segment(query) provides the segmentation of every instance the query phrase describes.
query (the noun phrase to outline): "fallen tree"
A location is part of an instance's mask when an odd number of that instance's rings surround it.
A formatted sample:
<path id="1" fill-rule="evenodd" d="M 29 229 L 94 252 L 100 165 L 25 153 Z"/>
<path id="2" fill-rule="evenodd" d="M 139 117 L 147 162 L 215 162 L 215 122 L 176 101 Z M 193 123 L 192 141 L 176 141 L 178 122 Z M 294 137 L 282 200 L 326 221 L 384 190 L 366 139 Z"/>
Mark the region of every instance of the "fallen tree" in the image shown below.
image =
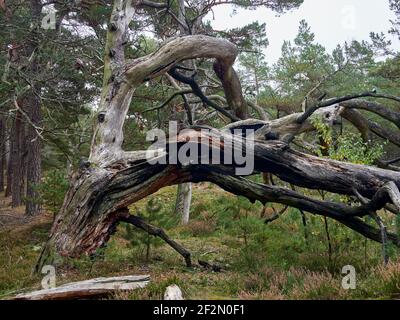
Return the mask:
<path id="1" fill-rule="evenodd" d="M 145 287 L 150 282 L 150 277 L 145 275 L 146 276 L 125 276 L 106 278 L 99 278 L 65 284 L 58 287 L 30 292 L 17 295 L 11 300 L 73 300 L 80 299 L 97 298 L 101 296 L 105 296 L 120 291 L 130 291 L 136 289 Z"/>
<path id="2" fill-rule="evenodd" d="M 244 196 L 253 201 L 281 203 L 307 212 L 332 218 L 374 241 L 383 242 L 382 223 L 375 228 L 364 222 L 361 217 L 372 214 L 389 204 L 395 214 L 400 210 L 400 173 L 392 170 L 340 162 L 299 152 L 290 147 L 291 137 L 314 129 L 310 118 L 316 116 L 331 124 L 349 107 L 342 104 L 353 99 L 373 95 L 372 93 L 325 100 L 303 113 L 290 115 L 277 120 L 239 120 L 238 115 L 243 114 L 243 98 L 238 90 L 238 79 L 232 66 L 238 53 L 236 47 L 226 40 L 200 35 L 180 37 L 167 42 L 152 54 L 130 61 L 125 61 L 124 50 L 128 26 L 134 12 L 128 1 L 116 0 L 108 29 L 103 89 L 99 112 L 89 158 L 74 175 L 60 212 L 56 217 L 47 243 L 37 264 L 38 271 L 45 264 L 53 261 L 55 255 L 78 257 L 83 254 L 91 254 L 107 242 L 120 221 L 128 222 L 161 237 L 174 246 L 190 266 L 190 255 L 164 233 L 153 226 L 145 225 L 129 213 L 128 206 L 166 186 L 188 182 L 209 181 L 232 193 Z M 217 153 L 224 154 L 228 134 L 235 129 L 255 129 L 255 144 L 251 155 L 254 159 L 255 173 L 270 173 L 295 186 L 364 198 L 358 206 L 311 198 L 289 189 L 255 183 L 235 173 L 236 164 L 192 164 L 182 163 L 150 164 L 145 151 L 126 151 L 122 150 L 123 136 L 123 127 L 135 88 L 144 82 L 172 71 L 176 79 L 181 79 L 173 70 L 184 60 L 199 58 L 215 59 L 214 69 L 222 83 L 228 108 L 216 109 L 233 122 L 221 130 L 215 129 L 206 132 L 195 126 L 178 134 L 175 141 L 170 140 L 161 152 L 162 156 L 167 156 L 174 142 L 179 148 L 189 141 L 199 148 L 207 142 L 216 141 L 212 146 Z M 238 146 L 245 147 L 247 136 L 234 136 Z M 388 233 L 387 238 L 400 247 L 400 240 L 396 235 Z M 397 121 L 397 117 L 383 112 L 380 108 L 374 107 L 375 112 Z"/>

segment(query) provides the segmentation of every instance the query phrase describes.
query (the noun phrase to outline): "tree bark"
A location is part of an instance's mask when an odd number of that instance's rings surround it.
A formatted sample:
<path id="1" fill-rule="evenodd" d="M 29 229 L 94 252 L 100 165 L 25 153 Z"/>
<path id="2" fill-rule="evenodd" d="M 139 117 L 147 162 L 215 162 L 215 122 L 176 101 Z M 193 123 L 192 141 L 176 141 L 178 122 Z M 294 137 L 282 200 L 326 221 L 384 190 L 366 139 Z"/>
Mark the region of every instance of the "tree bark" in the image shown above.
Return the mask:
<path id="1" fill-rule="evenodd" d="M 34 216 L 40 214 L 41 208 L 39 199 L 41 198 L 38 189 L 41 182 L 41 141 L 36 130 L 32 125 L 28 125 L 27 130 L 27 135 L 26 139 L 27 143 L 27 161 L 26 172 L 27 176 L 26 191 L 26 208 L 25 213 L 29 216 Z M 32 123 L 39 127 L 41 124 L 41 120 L 40 101 L 33 93 L 25 100 L 27 113 Z"/>
<path id="2" fill-rule="evenodd" d="M 178 184 L 177 196 L 176 200 L 175 213 L 180 216 L 181 216 L 181 221 L 183 225 L 185 225 L 189 223 L 190 215 L 190 210 L 192 195 L 192 183 L 184 183 L 179 185 Z"/>
<path id="3" fill-rule="evenodd" d="M 233 68 L 234 67 L 224 64 L 217 60 L 214 64 L 214 70 L 216 74 L 221 81 L 223 86 L 227 102 L 230 107 L 234 110 L 235 116 L 241 119 L 245 119 L 249 118 L 249 112 L 247 103 L 244 98 L 242 94 L 242 87 L 238 76 L 236 72 Z"/>
<path id="4" fill-rule="evenodd" d="M 0 192 L 3 192 L 5 189 L 5 175 L 4 175 L 6 163 L 6 140 L 7 142 L 6 133 L 6 126 L 5 128 L 6 123 L 3 116 L 0 116 Z"/>
<path id="5" fill-rule="evenodd" d="M 25 214 L 29 216 L 34 216 L 40 214 L 41 208 L 39 198 L 40 200 L 40 195 L 38 191 L 38 187 L 41 182 L 41 143 L 40 138 L 36 130 L 33 126 L 41 127 L 41 111 L 40 100 L 37 95 L 40 89 L 37 85 L 34 85 L 24 99 L 24 107 L 31 123 L 27 129 L 27 155 L 26 178 L 26 201 Z M 30 10 L 35 28 L 40 28 L 40 19 L 42 8 L 42 4 L 40 0 L 30 0 Z M 27 54 L 30 56 L 38 49 L 39 43 L 38 35 L 36 34 L 37 30 L 34 30 L 33 35 L 28 44 Z M 39 63 L 37 55 L 36 54 L 29 68 L 32 74 L 38 74 L 40 70 Z"/>
<path id="6" fill-rule="evenodd" d="M 22 205 L 23 195 L 23 186 L 22 149 L 22 126 L 23 126 L 20 112 L 17 111 L 14 121 L 11 133 L 12 145 L 12 149 L 11 151 L 12 155 L 11 159 L 12 171 L 12 181 L 13 179 L 12 188 L 12 207 L 17 207 Z"/>
<path id="7" fill-rule="evenodd" d="M 188 224 L 190 217 L 190 212 L 192 196 L 192 183 L 179 184 L 176 198 L 175 213 L 180 216 L 183 225 Z M 184 36 L 189 34 L 189 28 L 186 22 L 186 11 L 185 4 L 184 0 L 178 0 L 178 18 L 181 22 L 179 25 L 180 36 Z M 193 124 L 193 120 L 191 111 L 189 106 L 190 119 L 187 115 L 185 118 L 186 122 Z M 188 102 L 185 100 L 185 104 Z M 187 97 L 183 96 L 185 98 Z"/>
<path id="8" fill-rule="evenodd" d="M 13 151 L 14 138 L 12 137 L 14 122 L 12 118 L 12 123 L 10 127 L 7 131 L 8 141 L 8 145 L 7 164 L 7 179 L 5 195 L 6 197 L 10 197 L 12 194 L 12 188 L 13 176 L 12 171 L 13 165 L 13 154 L 12 149 Z"/>
<path id="9" fill-rule="evenodd" d="M 21 161 L 21 184 L 20 182 L 21 188 L 22 201 L 25 205 L 26 201 L 26 184 L 27 164 L 28 166 L 27 157 L 27 148 L 28 144 L 27 139 L 27 124 L 24 120 L 21 123 L 21 138 L 20 145 L 21 149 L 20 153 Z"/>

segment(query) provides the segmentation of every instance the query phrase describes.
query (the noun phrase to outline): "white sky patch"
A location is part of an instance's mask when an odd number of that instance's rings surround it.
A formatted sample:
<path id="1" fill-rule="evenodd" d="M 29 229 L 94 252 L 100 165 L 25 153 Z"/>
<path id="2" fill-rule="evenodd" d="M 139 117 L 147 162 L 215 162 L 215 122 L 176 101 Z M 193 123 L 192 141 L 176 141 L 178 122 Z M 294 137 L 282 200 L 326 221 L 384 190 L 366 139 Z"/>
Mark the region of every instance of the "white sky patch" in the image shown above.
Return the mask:
<path id="1" fill-rule="evenodd" d="M 379 33 L 383 31 L 386 35 L 391 26 L 390 19 L 394 19 L 394 14 L 389 8 L 389 0 L 305 0 L 299 9 L 277 16 L 275 12 L 265 8 L 254 10 L 237 9 L 237 13 L 232 15 L 232 7 L 225 5 L 217 6 L 214 10 L 214 20 L 212 15 L 206 16 L 216 30 L 222 30 L 244 26 L 255 21 L 266 24 L 269 46 L 265 51 L 268 63 L 275 63 L 281 54 L 281 47 L 284 40 L 293 40 L 297 34 L 300 20 L 305 19 L 315 34 L 317 42 L 321 44 L 330 52 L 339 44 L 353 40 L 369 40 L 370 32 Z M 395 50 L 400 51 L 400 42 L 398 38 L 387 34 L 387 39 L 392 41 L 392 46 Z"/>

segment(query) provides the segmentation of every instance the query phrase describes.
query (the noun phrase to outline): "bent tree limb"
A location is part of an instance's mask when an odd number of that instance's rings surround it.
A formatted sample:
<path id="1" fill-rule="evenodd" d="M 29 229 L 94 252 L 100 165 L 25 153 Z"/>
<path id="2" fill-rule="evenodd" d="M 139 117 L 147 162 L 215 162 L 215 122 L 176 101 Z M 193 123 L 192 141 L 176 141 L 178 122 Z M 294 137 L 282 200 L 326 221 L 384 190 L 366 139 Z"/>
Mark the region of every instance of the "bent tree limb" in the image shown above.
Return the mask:
<path id="1" fill-rule="evenodd" d="M 379 137 L 392 143 L 397 146 L 400 146 L 400 133 L 386 128 L 380 125 L 375 122 L 368 119 L 362 114 L 358 110 L 350 109 L 345 109 L 342 113 L 343 117 L 350 122 L 359 130 L 361 134 L 363 139 L 367 142 L 370 138 L 371 133 L 373 133 Z"/>
<path id="2" fill-rule="evenodd" d="M 191 87 L 194 94 L 199 97 L 202 102 L 210 106 L 219 112 L 227 117 L 232 121 L 236 121 L 240 120 L 238 117 L 232 114 L 209 99 L 208 98 L 202 91 L 200 87 L 197 83 L 193 77 L 187 77 L 179 73 L 176 69 L 173 69 L 169 71 L 169 73 L 173 78 L 183 83 L 187 84 Z"/>
<path id="3" fill-rule="evenodd" d="M 187 267 L 192 267 L 191 259 L 191 255 L 189 251 L 179 244 L 173 240 L 169 238 L 167 234 L 160 228 L 154 226 L 145 222 L 142 218 L 135 216 L 131 215 L 121 220 L 122 221 L 131 224 L 138 228 L 142 229 L 151 235 L 156 236 L 162 239 L 174 249 L 181 255 L 182 255 L 185 260 Z"/>
<path id="4" fill-rule="evenodd" d="M 200 160 L 197 165 L 173 164 L 168 162 L 151 164 L 146 157 L 146 151 L 122 151 L 123 127 L 135 88 L 145 81 L 167 73 L 184 60 L 200 58 L 214 59 L 218 65 L 219 77 L 222 81 L 228 105 L 241 104 L 240 99 L 235 101 L 237 84 L 232 66 L 237 55 L 237 48 L 228 41 L 207 36 L 187 36 L 171 40 L 152 54 L 130 61 L 125 61 L 124 48 L 129 23 L 133 13 L 130 1 L 116 0 L 108 28 L 103 88 L 100 105 L 100 111 L 92 142 L 89 160 L 74 175 L 60 211 L 56 217 L 47 242 L 37 265 L 37 271 L 44 264 L 52 262 L 56 256 L 78 257 L 83 254 L 91 254 L 108 241 L 120 221 L 133 222 L 147 231 L 163 236 L 171 244 L 171 240 L 157 230 L 130 216 L 127 207 L 166 186 L 189 182 L 210 181 L 233 193 L 242 195 L 253 201 L 280 203 L 312 213 L 332 218 L 373 240 L 380 241 L 380 231 L 361 221 L 366 207 L 353 207 L 338 203 L 308 198 L 291 190 L 256 184 L 236 174 L 234 165 L 216 165 L 202 164 Z M 257 138 L 253 150 L 241 149 L 249 154 L 254 160 L 255 173 L 261 172 L 270 173 L 293 185 L 316 190 L 323 190 L 339 194 L 354 195 L 354 187 L 365 199 L 372 199 L 384 185 L 390 182 L 400 188 L 400 172 L 340 162 L 308 155 L 291 149 L 286 143 L 279 141 L 266 141 L 271 130 L 278 132 L 280 136 L 308 131 L 311 127 L 306 119 L 299 124 L 299 115 L 293 115 L 280 119 L 257 123 Z M 175 141 L 180 149 L 188 141 L 198 147 L 210 143 L 220 154 L 224 154 L 227 129 L 207 132 L 192 129 L 183 131 L 161 151 L 167 157 Z M 317 112 L 327 112 L 328 119 L 333 118 L 343 110 L 337 106 L 331 106 L 331 100 L 328 111 L 322 109 Z M 232 124 L 232 128 L 254 126 L 250 119 Z M 235 139 L 241 148 L 245 148 L 247 140 L 237 135 Z M 389 240 L 400 247 L 400 241 L 395 235 L 388 234 Z M 384 201 L 392 201 L 385 196 Z M 187 254 L 180 249 L 182 255 Z"/>
<path id="5" fill-rule="evenodd" d="M 380 232 L 365 223 L 359 218 L 369 213 L 370 207 L 353 207 L 338 203 L 308 198 L 288 189 L 256 184 L 242 177 L 234 177 L 234 166 L 212 165 L 201 164 L 188 166 L 163 164 L 151 164 L 146 160 L 144 152 L 137 152 L 116 161 L 106 168 L 90 167 L 80 172 L 75 178 L 64 203 L 63 210 L 58 214 L 52 229 L 48 245 L 61 255 L 77 257 L 83 254 L 90 254 L 107 241 L 118 223 L 127 219 L 126 207 L 166 186 L 187 182 L 210 181 L 235 194 L 242 195 L 253 201 L 282 203 L 312 213 L 332 218 L 373 240 L 380 241 Z M 311 189 L 320 189 L 341 194 L 353 195 L 354 185 L 365 198 L 372 199 L 378 194 L 387 181 L 399 187 L 400 173 L 376 168 L 339 162 L 303 154 L 286 147 L 283 143 L 276 141 L 256 142 L 254 148 L 255 170 L 259 172 L 270 172 L 288 182 Z M 179 143 L 184 143 L 190 138 L 200 138 L 204 133 L 194 130 L 187 130 L 185 134 L 179 135 L 177 139 Z M 400 240 L 394 235 L 389 235 L 389 239 L 399 246 Z M 374 202 L 374 209 L 379 209 L 384 205 L 384 201 Z M 194 141 L 208 141 L 207 136 Z M 223 152 L 223 140 L 218 147 Z M 221 137 L 226 133 L 220 132 Z"/>
<path id="6" fill-rule="evenodd" d="M 364 93 L 342 96 L 344 97 L 334 98 L 322 101 L 311 107 L 306 110 L 298 119 L 298 123 L 302 123 L 308 118 L 317 110 L 324 107 L 336 104 L 343 104 L 345 102 L 356 99 L 366 97 L 371 97 L 387 99 L 395 101 L 400 102 L 400 98 L 392 95 L 384 94 L 378 94 L 375 92 L 364 92 Z M 382 109 L 375 104 L 375 106 L 367 105 L 363 104 L 362 108 L 358 102 L 359 107 L 376 113 L 382 115 L 386 118 L 393 119 L 393 116 L 387 111 L 382 114 L 381 111 Z"/>

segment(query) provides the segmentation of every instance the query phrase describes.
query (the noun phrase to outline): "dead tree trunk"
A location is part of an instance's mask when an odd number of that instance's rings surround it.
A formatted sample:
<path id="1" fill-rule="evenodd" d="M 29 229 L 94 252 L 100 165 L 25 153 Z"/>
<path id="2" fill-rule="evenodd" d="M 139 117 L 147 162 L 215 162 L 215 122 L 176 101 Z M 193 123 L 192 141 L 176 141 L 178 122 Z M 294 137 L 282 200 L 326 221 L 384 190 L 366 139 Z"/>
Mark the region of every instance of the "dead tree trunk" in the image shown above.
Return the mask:
<path id="1" fill-rule="evenodd" d="M 178 186 L 177 196 L 176 200 L 175 213 L 181 216 L 181 221 L 184 225 L 189 223 L 190 215 L 190 210 L 192 194 L 192 183 L 184 183 L 179 185 Z"/>
<path id="2" fill-rule="evenodd" d="M 124 52 L 126 33 L 133 11 L 128 1 L 116 0 L 108 29 L 102 98 L 89 158 L 74 175 L 62 207 L 55 219 L 49 238 L 38 263 L 37 268 L 53 260 L 55 255 L 74 257 L 92 253 L 107 241 L 120 221 L 130 221 L 128 206 L 166 186 L 189 182 L 210 181 L 232 193 L 244 196 L 253 201 L 281 203 L 307 212 L 332 218 L 365 236 L 376 241 L 381 241 L 380 230 L 372 227 L 360 218 L 382 208 L 390 202 L 400 209 L 400 173 L 367 166 L 344 163 L 301 153 L 290 148 L 283 137 L 314 129 L 308 117 L 298 121 L 304 114 L 296 114 L 275 120 L 265 121 L 250 119 L 233 123 L 222 130 L 205 132 L 194 129 L 183 131 L 151 160 L 169 154 L 177 142 L 179 149 L 189 141 L 199 148 L 205 145 L 223 154 L 228 132 L 236 128 L 257 128 L 254 149 L 251 154 L 254 159 L 255 173 L 268 172 L 293 185 L 316 190 L 324 190 L 335 193 L 349 195 L 359 194 L 368 199 L 367 203 L 356 206 L 310 198 L 289 189 L 255 183 L 236 174 L 234 164 L 203 164 L 171 163 L 163 164 L 150 162 L 145 151 L 122 151 L 123 126 L 135 87 L 148 80 L 167 72 L 186 59 L 206 58 L 215 59 L 216 68 L 223 83 L 227 99 L 233 105 L 241 105 L 241 101 L 234 98 L 237 94 L 237 80 L 231 71 L 238 51 L 233 44 L 225 40 L 199 35 L 175 38 L 150 55 L 131 61 L 125 61 Z M 343 109 L 326 101 L 325 108 L 317 110 L 324 120 L 332 121 Z M 246 137 L 235 136 L 234 140 L 241 146 L 240 152 L 245 152 Z M 400 247 L 400 240 L 396 235 L 388 233 L 388 239 Z M 268 141 L 269 137 L 282 140 Z"/>
<path id="3" fill-rule="evenodd" d="M 116 292 L 129 291 L 147 286 L 150 281 L 150 277 L 146 275 L 141 275 L 139 276 L 123 276 L 107 278 L 99 278 L 64 284 L 58 287 L 40 290 L 27 293 L 22 293 L 11 299 L 13 300 L 70 300 L 83 299 L 107 297 L 109 295 Z"/>

